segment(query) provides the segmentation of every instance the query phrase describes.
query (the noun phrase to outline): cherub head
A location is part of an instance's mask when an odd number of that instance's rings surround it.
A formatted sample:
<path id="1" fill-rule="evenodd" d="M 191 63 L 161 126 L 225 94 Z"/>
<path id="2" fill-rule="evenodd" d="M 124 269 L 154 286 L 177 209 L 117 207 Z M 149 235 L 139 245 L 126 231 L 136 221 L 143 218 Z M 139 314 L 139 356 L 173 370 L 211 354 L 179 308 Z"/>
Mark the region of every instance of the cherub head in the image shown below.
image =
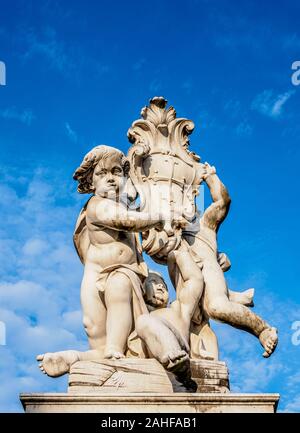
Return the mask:
<path id="1" fill-rule="evenodd" d="M 159 273 L 154 271 L 150 271 L 144 283 L 145 295 L 145 303 L 154 308 L 163 308 L 167 306 L 169 298 L 167 286 L 163 278 Z"/>
<path id="2" fill-rule="evenodd" d="M 73 176 L 73 178 L 79 182 L 78 188 L 78 192 L 83 193 L 93 193 L 102 197 L 115 198 L 121 194 L 127 180 L 129 169 L 129 161 L 121 151 L 112 147 L 104 145 L 100 145 L 95 147 L 89 152 L 85 156 L 80 166 L 76 170 Z"/>

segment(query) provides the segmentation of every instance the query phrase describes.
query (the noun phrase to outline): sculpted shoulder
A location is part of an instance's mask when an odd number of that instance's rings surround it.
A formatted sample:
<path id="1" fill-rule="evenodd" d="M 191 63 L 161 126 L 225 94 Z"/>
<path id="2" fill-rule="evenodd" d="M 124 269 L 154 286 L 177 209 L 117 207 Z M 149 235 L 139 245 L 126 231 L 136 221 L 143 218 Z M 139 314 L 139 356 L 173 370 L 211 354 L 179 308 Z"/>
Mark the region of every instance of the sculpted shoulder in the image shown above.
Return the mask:
<path id="1" fill-rule="evenodd" d="M 87 217 L 91 222 L 95 220 L 99 220 L 99 216 L 101 216 L 101 209 L 106 207 L 106 199 L 101 197 L 93 196 L 90 200 L 87 207 Z"/>

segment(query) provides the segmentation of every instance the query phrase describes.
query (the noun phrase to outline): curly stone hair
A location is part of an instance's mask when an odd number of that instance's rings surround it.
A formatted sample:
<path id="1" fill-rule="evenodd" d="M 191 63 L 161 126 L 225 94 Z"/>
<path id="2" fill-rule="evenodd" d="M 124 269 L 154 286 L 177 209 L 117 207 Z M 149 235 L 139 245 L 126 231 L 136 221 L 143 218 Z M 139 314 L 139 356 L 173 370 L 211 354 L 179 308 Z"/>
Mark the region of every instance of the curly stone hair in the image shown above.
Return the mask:
<path id="1" fill-rule="evenodd" d="M 95 147 L 90 151 L 86 154 L 82 162 L 75 172 L 74 171 L 73 179 L 78 181 L 78 187 L 77 189 L 79 193 L 93 193 L 94 191 L 93 183 L 92 182 L 94 169 L 100 160 L 108 158 L 112 156 L 116 156 L 120 158 L 122 168 L 125 176 L 128 176 L 130 165 L 128 160 L 125 156 L 124 153 L 117 149 L 109 146 L 104 145 L 100 145 Z"/>

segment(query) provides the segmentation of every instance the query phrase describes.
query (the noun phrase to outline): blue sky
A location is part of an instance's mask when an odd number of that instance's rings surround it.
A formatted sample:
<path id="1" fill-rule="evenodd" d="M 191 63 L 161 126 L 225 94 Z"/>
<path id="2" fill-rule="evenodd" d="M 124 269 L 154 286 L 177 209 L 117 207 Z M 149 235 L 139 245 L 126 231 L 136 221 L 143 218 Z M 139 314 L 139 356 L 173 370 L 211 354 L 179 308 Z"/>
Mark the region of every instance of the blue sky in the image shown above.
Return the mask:
<path id="1" fill-rule="evenodd" d="M 299 204 L 300 87 L 291 83 L 291 64 L 300 58 L 300 2 L 242 1 L 161 1 L 142 2 L 20 1 L 2 1 L 0 23 L 0 60 L 6 63 L 7 86 L 0 86 L 0 209 L 1 215 L 0 320 L 6 324 L 6 345 L 0 346 L 0 411 L 20 411 L 18 392 L 65 391 L 67 378 L 54 380 L 41 375 L 36 365 L 35 355 L 47 351 L 87 347 L 81 324 L 79 293 L 82 269 L 72 245 L 72 231 L 78 213 L 86 198 L 77 193 L 72 174 L 86 152 L 94 145 L 102 143 L 128 150 L 127 130 L 151 97 L 163 95 L 176 108 L 178 115 L 194 120 L 196 127 L 191 139 L 191 148 L 216 167 L 232 198 L 231 210 L 219 233 L 219 249 L 229 255 L 233 265 L 227 276 L 231 288 L 238 290 L 255 287 L 255 311 L 279 328 L 280 342 L 276 353 L 268 360 L 263 359 L 261 346 L 253 337 L 224 325 L 214 325 L 219 337 L 222 358 L 229 364 L 232 392 L 277 392 L 281 394 L 280 411 L 300 411 L 300 347 L 292 344 L 292 323 L 300 320 L 300 293 L 298 280 Z"/>

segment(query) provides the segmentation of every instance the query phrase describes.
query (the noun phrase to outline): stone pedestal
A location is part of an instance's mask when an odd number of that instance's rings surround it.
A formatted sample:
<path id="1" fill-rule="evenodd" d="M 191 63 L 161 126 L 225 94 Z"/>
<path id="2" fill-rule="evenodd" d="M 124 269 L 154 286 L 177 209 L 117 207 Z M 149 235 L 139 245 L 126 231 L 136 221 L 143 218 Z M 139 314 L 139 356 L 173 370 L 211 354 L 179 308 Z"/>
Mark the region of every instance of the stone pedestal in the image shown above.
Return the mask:
<path id="1" fill-rule="evenodd" d="M 38 413 L 42 412 L 51 413 L 59 412 L 86 413 L 198 413 L 271 413 L 275 412 L 279 398 L 279 394 L 233 394 L 229 393 L 225 394 L 213 393 L 180 393 L 158 394 L 143 393 L 117 394 L 96 394 L 92 393 L 80 394 L 79 393 L 73 394 L 68 393 L 54 394 L 20 394 L 21 401 L 26 412 L 31 413 Z"/>
<path id="2" fill-rule="evenodd" d="M 167 373 L 165 369 L 154 359 L 127 358 L 119 360 L 79 361 L 72 365 L 70 370 L 68 392 L 71 393 L 118 393 L 158 393 L 187 392 L 187 389 L 177 381 L 172 373 Z M 229 392 L 229 375 L 227 367 L 225 363 L 220 361 L 196 360 L 191 360 L 191 371 L 193 380 L 197 383 L 198 387 L 197 392 L 204 393 L 215 392 L 220 393 Z"/>
<path id="3" fill-rule="evenodd" d="M 119 360 L 111 360 L 105 359 L 97 361 L 80 361 L 73 364 L 70 368 L 68 393 L 97 393 L 104 394 L 108 393 L 112 394 L 129 393 L 169 393 L 173 392 L 173 386 L 166 373 L 165 369 L 154 359 L 127 358 Z"/>
<path id="4" fill-rule="evenodd" d="M 198 387 L 197 389 L 197 393 L 227 393 L 230 391 L 229 378 L 229 374 L 228 369 L 225 362 L 195 359 L 190 360 L 191 367 L 191 371 L 193 380 L 197 383 Z M 172 383 L 174 392 L 187 392 L 182 385 L 176 381 L 174 375 L 168 375 Z"/>
<path id="5" fill-rule="evenodd" d="M 198 388 L 196 393 L 187 392 L 183 385 L 177 382 L 174 375 L 166 372 L 162 366 L 154 359 L 127 358 L 119 360 L 80 361 L 72 365 L 69 376 L 68 393 L 21 394 L 20 398 L 26 412 L 48 412 L 113 413 L 197 413 L 208 412 L 212 413 L 247 412 L 275 412 L 279 398 L 279 394 L 230 394 L 229 389 L 228 371 L 225 362 L 201 360 L 191 360 L 191 369 L 193 380 L 197 383 Z"/>

